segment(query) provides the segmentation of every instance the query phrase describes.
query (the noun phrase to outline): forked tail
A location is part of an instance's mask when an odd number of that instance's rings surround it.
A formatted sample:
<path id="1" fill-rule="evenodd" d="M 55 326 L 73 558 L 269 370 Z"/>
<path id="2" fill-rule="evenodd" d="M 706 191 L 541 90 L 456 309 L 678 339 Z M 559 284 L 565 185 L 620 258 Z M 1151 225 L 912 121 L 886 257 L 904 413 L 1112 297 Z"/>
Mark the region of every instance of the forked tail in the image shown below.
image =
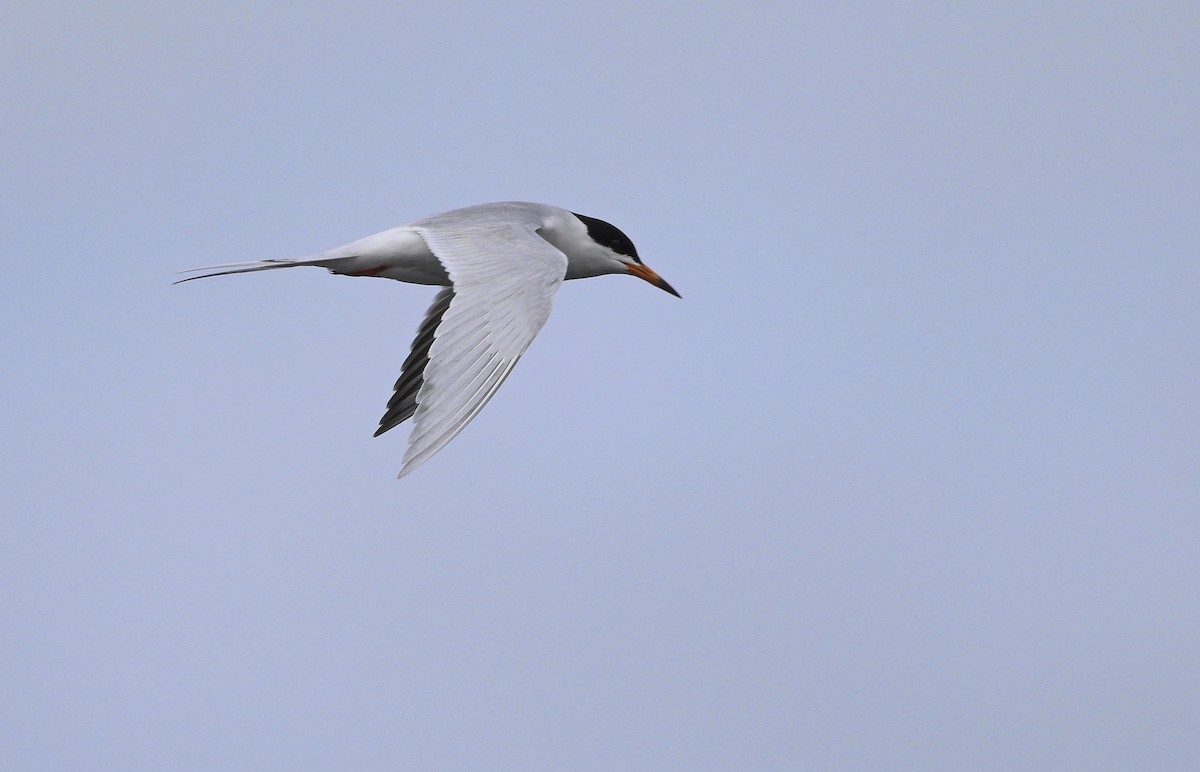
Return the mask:
<path id="1" fill-rule="evenodd" d="M 203 272 L 196 275 L 177 280 L 173 284 L 183 283 L 188 281 L 216 276 L 269 270 L 301 266 L 310 266 L 327 267 L 331 260 L 323 259 L 273 259 L 266 260 L 216 265 L 184 270 L 180 274 Z"/>

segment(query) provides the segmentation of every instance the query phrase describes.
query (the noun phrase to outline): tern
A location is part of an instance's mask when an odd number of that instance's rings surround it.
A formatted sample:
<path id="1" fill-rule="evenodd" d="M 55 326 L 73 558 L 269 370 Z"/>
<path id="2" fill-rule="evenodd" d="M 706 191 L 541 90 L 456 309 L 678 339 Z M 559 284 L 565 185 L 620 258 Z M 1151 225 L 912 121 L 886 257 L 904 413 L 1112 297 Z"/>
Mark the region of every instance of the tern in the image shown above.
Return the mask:
<path id="1" fill-rule="evenodd" d="M 564 280 L 627 273 L 681 298 L 678 292 L 640 259 L 633 242 L 611 223 L 550 205 L 525 202 L 499 202 L 472 206 L 439 214 L 308 257 L 245 262 L 189 269 L 181 273 L 198 273 L 175 283 L 222 275 L 307 266 L 322 267 L 338 275 L 381 277 L 409 283 L 442 286 L 424 317 L 375 435 L 380 435 L 412 417 L 413 424 L 399 477 L 407 476 L 455 438 L 494 395 L 548 319 L 555 294 Z"/>

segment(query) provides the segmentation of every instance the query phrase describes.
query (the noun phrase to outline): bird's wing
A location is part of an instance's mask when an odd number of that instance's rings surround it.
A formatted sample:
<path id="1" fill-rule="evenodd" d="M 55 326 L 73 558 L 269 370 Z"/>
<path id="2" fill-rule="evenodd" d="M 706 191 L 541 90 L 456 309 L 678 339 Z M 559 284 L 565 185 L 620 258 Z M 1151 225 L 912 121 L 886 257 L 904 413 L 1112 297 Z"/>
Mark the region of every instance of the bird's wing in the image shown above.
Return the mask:
<path id="1" fill-rule="evenodd" d="M 541 221 L 531 217 L 526 221 L 487 221 L 443 227 L 435 217 L 416 226 L 449 275 L 453 286 L 440 292 L 425 317 L 377 434 L 384 432 L 410 416 L 416 415 L 400 477 L 406 476 L 444 447 L 470 422 L 495 393 L 545 323 L 551 311 L 553 298 L 566 273 L 567 257 L 537 234 Z"/>
<path id="2" fill-rule="evenodd" d="M 417 335 L 412 344 L 410 353 L 403 364 L 400 376 L 394 386 L 394 392 L 374 436 L 379 436 L 413 416 L 417 408 L 417 396 L 424 381 L 424 372 L 429 360 L 429 352 L 437 330 L 454 295 L 452 287 L 440 290 L 424 318 Z"/>

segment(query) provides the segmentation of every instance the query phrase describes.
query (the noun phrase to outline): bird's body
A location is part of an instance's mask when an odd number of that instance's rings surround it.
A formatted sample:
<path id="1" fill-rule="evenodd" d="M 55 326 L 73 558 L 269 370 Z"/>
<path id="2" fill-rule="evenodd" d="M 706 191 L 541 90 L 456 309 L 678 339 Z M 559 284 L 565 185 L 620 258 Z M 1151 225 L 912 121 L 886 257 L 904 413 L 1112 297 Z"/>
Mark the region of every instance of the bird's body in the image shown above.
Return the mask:
<path id="1" fill-rule="evenodd" d="M 677 296 L 674 289 L 640 261 L 631 240 L 611 224 L 549 205 L 521 202 L 505 202 L 478 205 L 436 215 L 310 257 L 232 264 L 192 270 L 206 272 L 183 280 L 301 266 L 322 267 L 341 275 L 382 277 L 410 283 L 442 286 L 420 327 L 375 436 L 416 415 L 400 476 L 405 476 L 451 441 L 490 399 L 547 320 L 555 294 L 563 280 L 629 272 Z"/>

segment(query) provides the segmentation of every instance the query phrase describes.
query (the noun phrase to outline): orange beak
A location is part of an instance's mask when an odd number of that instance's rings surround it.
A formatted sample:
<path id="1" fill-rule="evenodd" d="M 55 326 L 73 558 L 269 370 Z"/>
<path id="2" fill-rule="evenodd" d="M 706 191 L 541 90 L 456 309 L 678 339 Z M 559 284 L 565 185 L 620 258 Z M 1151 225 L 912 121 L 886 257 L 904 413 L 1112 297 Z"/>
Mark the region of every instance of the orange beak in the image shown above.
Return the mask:
<path id="1" fill-rule="evenodd" d="M 653 270 L 646 266 L 640 263 L 627 264 L 626 272 L 631 275 L 638 277 L 667 292 L 679 298 L 683 297 Z"/>

